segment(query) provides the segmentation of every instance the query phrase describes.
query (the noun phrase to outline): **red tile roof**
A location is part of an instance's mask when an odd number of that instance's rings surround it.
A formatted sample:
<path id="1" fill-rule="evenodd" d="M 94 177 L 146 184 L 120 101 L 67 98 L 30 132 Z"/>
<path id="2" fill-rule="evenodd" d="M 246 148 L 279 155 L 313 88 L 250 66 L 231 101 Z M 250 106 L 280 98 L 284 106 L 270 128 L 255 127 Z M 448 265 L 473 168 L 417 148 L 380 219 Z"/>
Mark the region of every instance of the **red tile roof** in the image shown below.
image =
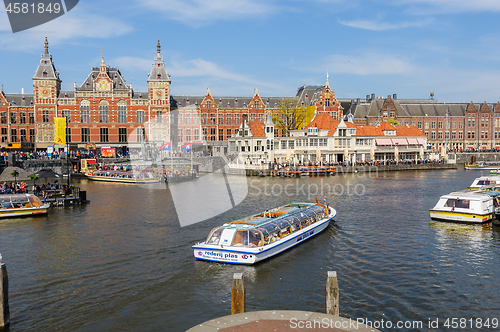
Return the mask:
<path id="1" fill-rule="evenodd" d="M 397 126 L 395 127 L 397 136 L 412 137 L 426 137 L 426 136 L 421 130 L 414 126 Z"/>
<path id="2" fill-rule="evenodd" d="M 380 126 L 381 130 L 395 130 L 395 126 L 392 125 L 385 121 L 382 121 L 379 126 Z"/>
<path id="3" fill-rule="evenodd" d="M 266 137 L 264 127 L 264 122 L 260 121 L 249 121 L 248 124 L 251 133 L 253 137 Z"/>

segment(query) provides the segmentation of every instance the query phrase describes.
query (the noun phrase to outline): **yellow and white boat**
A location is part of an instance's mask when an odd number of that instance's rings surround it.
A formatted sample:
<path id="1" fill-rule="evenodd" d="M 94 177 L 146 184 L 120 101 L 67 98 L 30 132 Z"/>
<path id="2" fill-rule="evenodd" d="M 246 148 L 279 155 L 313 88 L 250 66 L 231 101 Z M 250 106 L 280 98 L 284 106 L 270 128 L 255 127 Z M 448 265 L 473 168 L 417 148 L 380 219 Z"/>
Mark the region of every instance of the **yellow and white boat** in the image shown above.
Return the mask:
<path id="1" fill-rule="evenodd" d="M 468 189 L 472 190 L 477 189 L 479 189 L 485 186 L 499 185 L 500 187 L 500 176 L 496 175 L 491 175 L 487 176 L 482 176 L 475 179 Z"/>
<path id="2" fill-rule="evenodd" d="M 434 208 L 430 209 L 430 215 L 431 219 L 455 222 L 478 223 L 485 223 L 490 222 L 495 219 L 499 204 L 500 191 L 491 190 L 467 190 L 454 192 L 441 196 Z"/>
<path id="3" fill-rule="evenodd" d="M 0 218 L 4 218 L 13 217 L 35 215 L 46 214 L 48 209 L 50 205 L 42 202 L 37 196 L 30 194 L 2 194 L 0 197 Z"/>

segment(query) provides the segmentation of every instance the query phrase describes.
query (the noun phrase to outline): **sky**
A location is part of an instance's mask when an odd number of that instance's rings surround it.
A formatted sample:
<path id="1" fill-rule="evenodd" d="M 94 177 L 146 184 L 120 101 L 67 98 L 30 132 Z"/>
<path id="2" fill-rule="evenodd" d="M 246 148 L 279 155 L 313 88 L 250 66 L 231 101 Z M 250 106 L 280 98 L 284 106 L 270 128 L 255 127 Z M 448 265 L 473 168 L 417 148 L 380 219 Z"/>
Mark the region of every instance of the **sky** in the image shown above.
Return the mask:
<path id="1" fill-rule="evenodd" d="M 431 91 L 435 94 L 434 98 L 442 102 L 500 102 L 500 1 L 496 0 L 189 0 L 81 0 L 74 9 L 53 21 L 22 32 L 12 33 L 4 7 L 0 8 L 0 81 L 6 93 L 32 92 L 32 78 L 44 48 L 44 38 L 48 37 L 49 49 L 61 78 L 63 90 L 73 90 L 74 81 L 79 87 L 89 74 L 92 66 L 98 67 L 102 55 L 107 65 L 118 68 L 135 91 L 147 91 L 147 74 L 151 71 L 159 39 L 167 70 L 171 76 L 171 95 L 205 95 L 208 87 L 214 96 L 252 96 L 256 88 L 261 96 L 294 96 L 301 85 L 324 85 L 328 73 L 330 86 L 335 88 L 337 98 L 347 99 L 364 98 L 367 94 L 385 97 L 396 93 L 398 98 L 428 99 Z"/>

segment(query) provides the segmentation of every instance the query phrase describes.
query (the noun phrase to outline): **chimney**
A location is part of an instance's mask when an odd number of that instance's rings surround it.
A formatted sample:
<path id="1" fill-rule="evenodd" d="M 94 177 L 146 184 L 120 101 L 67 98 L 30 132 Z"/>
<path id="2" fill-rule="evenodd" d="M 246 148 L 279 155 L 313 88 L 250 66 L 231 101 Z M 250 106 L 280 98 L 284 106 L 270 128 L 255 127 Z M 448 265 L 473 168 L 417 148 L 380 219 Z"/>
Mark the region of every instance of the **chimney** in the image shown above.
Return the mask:
<path id="1" fill-rule="evenodd" d="M 359 106 L 360 102 L 360 98 L 357 98 L 357 103 Z"/>
<path id="2" fill-rule="evenodd" d="M 373 92 L 371 95 L 371 100 L 375 100 L 375 95 Z"/>
<path id="3" fill-rule="evenodd" d="M 366 101 L 369 101 L 370 99 L 370 95 L 366 95 Z"/>
<path id="4" fill-rule="evenodd" d="M 393 95 L 393 100 L 396 100 L 397 99 L 397 95 L 395 92 Z"/>

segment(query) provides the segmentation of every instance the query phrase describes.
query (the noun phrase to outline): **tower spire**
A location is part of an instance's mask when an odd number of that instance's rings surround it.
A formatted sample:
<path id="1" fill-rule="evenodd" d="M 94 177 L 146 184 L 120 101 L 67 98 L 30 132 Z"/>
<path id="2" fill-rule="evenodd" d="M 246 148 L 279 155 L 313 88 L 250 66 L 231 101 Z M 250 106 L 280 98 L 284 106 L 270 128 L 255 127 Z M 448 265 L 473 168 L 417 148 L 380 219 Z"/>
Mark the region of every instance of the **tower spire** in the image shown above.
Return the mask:
<path id="1" fill-rule="evenodd" d="M 326 86 L 329 87 L 329 75 L 327 70 L 327 75 Z"/>
<path id="2" fill-rule="evenodd" d="M 160 42 L 158 39 L 157 50 L 157 57 L 160 58 L 160 54 L 161 50 Z"/>
<path id="3" fill-rule="evenodd" d="M 45 38 L 45 43 L 44 41 L 45 51 L 45 55 L 46 55 L 50 54 L 48 52 L 48 40 L 46 36 Z"/>

